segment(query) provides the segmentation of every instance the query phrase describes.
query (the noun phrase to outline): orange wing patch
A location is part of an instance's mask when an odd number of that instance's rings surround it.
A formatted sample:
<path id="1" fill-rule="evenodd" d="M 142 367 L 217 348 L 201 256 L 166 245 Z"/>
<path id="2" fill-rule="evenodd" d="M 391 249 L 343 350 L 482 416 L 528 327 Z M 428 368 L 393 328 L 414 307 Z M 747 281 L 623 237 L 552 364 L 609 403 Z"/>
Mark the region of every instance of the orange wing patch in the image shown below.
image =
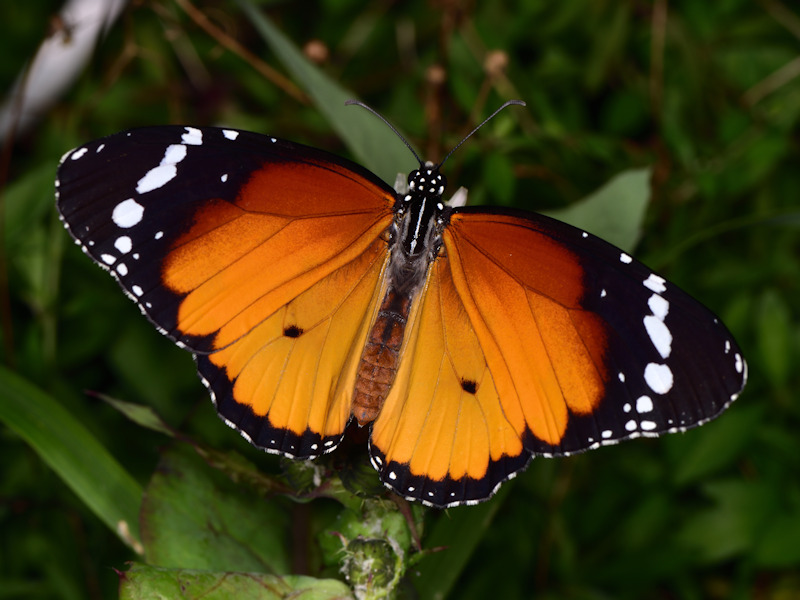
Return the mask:
<path id="1" fill-rule="evenodd" d="M 334 448 L 343 433 L 350 416 L 356 370 L 363 346 L 380 297 L 380 282 L 387 258 L 386 243 L 379 238 L 357 258 L 315 284 L 223 349 L 198 358 L 199 369 L 214 393 L 220 412 L 230 423 L 251 437 L 253 442 L 267 450 L 299 457 L 315 456 Z"/>
<path id="2" fill-rule="evenodd" d="M 521 222 L 510 215 L 455 214 L 444 236 L 444 243 L 451 265 L 454 283 L 486 356 L 488 366 L 496 380 L 504 412 L 517 428 L 524 425 L 536 438 L 556 447 L 560 443 L 567 428 L 570 413 L 590 414 L 603 398 L 608 373 L 602 359 L 606 350 L 606 335 L 600 318 L 581 309 L 583 275 L 577 257 L 526 222 Z"/>
<path id="3" fill-rule="evenodd" d="M 177 333 L 192 342 L 201 375 L 213 394 L 220 414 L 259 447 L 297 457 L 310 457 L 334 449 L 349 419 L 357 365 L 374 312 L 388 251 L 384 234 L 391 221 L 393 199 L 380 189 L 334 165 L 277 162 L 255 172 L 240 191 L 235 202 L 216 200 L 205 203 L 194 216 L 191 228 L 176 240 L 162 267 L 162 283 L 182 297 L 177 314 Z"/>
<path id="4" fill-rule="evenodd" d="M 220 200 L 208 202 L 196 214 L 192 228 L 177 240 L 162 267 L 162 281 L 169 289 L 184 296 L 178 312 L 178 328 L 181 334 L 191 336 L 215 336 L 212 351 L 231 344 L 311 286 L 360 255 L 385 231 L 391 220 L 391 198 L 331 170 L 279 163 L 257 172 L 243 188 L 234 204 Z M 337 191 L 324 195 L 319 182 L 309 183 L 302 176 L 303 169 L 312 169 L 308 179 L 319 179 Z M 289 200 L 285 178 L 293 177 L 294 202 Z M 342 210 L 333 210 L 338 206 L 348 206 Z"/>
<path id="5" fill-rule="evenodd" d="M 469 322 L 468 314 L 457 292 L 447 259 L 441 256 L 431 267 L 426 289 L 412 311 L 407 330 L 407 338 L 396 379 L 380 414 L 373 425 L 371 447 L 374 463 L 384 480 L 404 495 L 440 506 L 452 501 L 486 498 L 498 483 L 528 462 L 529 454 L 523 451 L 522 438 L 524 423 L 513 425 L 504 412 L 495 382 L 478 339 Z"/>

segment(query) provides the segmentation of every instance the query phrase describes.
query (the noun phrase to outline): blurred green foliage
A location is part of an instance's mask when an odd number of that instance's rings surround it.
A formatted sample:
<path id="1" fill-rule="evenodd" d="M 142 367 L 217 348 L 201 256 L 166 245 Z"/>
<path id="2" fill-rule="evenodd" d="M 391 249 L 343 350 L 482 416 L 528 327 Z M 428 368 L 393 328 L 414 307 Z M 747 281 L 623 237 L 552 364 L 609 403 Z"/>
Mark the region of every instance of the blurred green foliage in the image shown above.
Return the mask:
<path id="1" fill-rule="evenodd" d="M 718 312 L 737 338 L 750 364 L 751 381 L 741 399 L 719 420 L 684 435 L 628 443 L 566 459 L 539 459 L 488 504 L 427 513 L 422 547 L 450 546 L 419 561 L 406 579 L 424 597 L 466 598 L 787 598 L 800 596 L 800 375 L 796 367 L 800 353 L 800 127 L 800 10 L 777 0 L 570 2 L 377 2 L 328 0 L 314 3 L 259 3 L 283 36 L 320 59 L 322 71 L 396 123 L 429 158 L 440 158 L 470 127 L 509 97 L 524 99 L 528 109 L 509 109 L 449 159 L 447 173 L 451 187 L 468 186 L 472 203 L 510 204 L 531 210 L 569 207 L 626 169 L 650 167 L 653 196 L 637 255 Z M 259 454 L 219 422 L 188 356 L 153 331 L 112 281 L 71 245 L 53 210 L 53 180 L 59 156 L 84 141 L 133 126 L 169 123 L 220 124 L 265 132 L 347 154 L 330 112 L 267 80 L 253 58 L 237 56 L 220 36 L 203 31 L 175 0 L 133 2 L 99 46 L 79 82 L 2 154 L 5 281 L 0 281 L 4 366 L 59 403 L 143 486 L 153 485 L 164 435 L 143 429 L 103 402 L 83 393 L 89 389 L 153 407 L 169 424 L 215 448 L 233 448 L 267 471 L 277 470 L 277 459 Z M 14 430 L 0 428 L 0 598 L 111 598 L 116 594 L 117 570 L 136 557 Z M 0 4 L 0 88 L 7 91 L 39 43 L 58 23 L 50 20 L 60 2 Z M 240 2 L 221 0 L 196 4 L 227 36 L 302 86 L 303 74 L 264 41 Z M 314 533 L 331 528 L 336 512 L 314 501 L 309 510 L 281 509 Z M 305 565 L 303 574 L 337 577 L 319 557 L 306 560 L 281 555 L 270 564 Z M 249 523 L 246 502 L 238 517 Z"/>

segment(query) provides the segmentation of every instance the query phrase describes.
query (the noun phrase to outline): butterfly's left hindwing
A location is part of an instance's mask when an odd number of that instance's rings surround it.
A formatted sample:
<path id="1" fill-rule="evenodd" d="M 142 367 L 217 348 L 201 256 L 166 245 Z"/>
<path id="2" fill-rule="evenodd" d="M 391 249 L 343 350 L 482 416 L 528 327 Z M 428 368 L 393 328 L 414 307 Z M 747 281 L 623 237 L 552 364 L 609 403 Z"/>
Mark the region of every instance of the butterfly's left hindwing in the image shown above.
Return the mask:
<path id="1" fill-rule="evenodd" d="M 215 397 L 221 416 L 260 446 L 294 456 L 314 456 L 333 448 L 349 418 L 348 394 L 342 391 L 352 380 L 350 363 L 358 360 L 364 321 L 369 321 L 388 247 L 383 235 L 391 221 L 394 192 L 365 169 L 321 151 L 269 137 L 230 129 L 178 127 L 153 127 L 120 133 L 73 150 L 62 159 L 57 178 L 58 210 L 69 231 L 87 254 L 111 273 L 161 332 L 196 354 L 199 371 Z M 295 402 L 301 393 L 288 391 L 298 379 L 314 383 L 303 387 L 304 402 Z"/>

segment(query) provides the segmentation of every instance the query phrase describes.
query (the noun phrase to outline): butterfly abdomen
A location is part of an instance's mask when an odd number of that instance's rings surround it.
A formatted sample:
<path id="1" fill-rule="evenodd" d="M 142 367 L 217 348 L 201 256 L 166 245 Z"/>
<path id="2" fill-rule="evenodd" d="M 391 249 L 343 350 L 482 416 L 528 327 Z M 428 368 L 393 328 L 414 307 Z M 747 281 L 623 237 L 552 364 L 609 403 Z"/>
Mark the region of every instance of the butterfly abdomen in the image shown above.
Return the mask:
<path id="1" fill-rule="evenodd" d="M 353 414 L 361 427 L 372 422 L 378 415 L 396 375 L 412 298 L 397 291 L 394 287 L 390 287 L 384 297 L 366 344 L 358 367 L 353 406 Z"/>

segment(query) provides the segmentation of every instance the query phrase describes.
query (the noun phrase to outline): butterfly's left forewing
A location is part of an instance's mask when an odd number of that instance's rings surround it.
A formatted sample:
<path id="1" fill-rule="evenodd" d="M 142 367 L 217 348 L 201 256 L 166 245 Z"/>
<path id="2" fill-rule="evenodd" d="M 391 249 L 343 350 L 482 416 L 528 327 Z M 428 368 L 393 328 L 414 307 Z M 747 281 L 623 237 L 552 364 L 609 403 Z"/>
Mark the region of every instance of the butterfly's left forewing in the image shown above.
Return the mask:
<path id="1" fill-rule="evenodd" d="M 110 272 L 160 331 L 196 354 L 199 372 L 214 396 L 221 415 L 260 447 L 294 456 L 315 456 L 335 447 L 349 417 L 349 393 L 343 390 L 354 381 L 353 373 L 365 335 L 363 323 L 371 319 L 388 248 L 384 234 L 392 218 L 393 191 L 364 169 L 320 151 L 268 137 L 229 129 L 156 126 L 118 134 L 77 148 L 62 159 L 57 180 L 58 207 L 65 224 L 87 254 Z"/>

